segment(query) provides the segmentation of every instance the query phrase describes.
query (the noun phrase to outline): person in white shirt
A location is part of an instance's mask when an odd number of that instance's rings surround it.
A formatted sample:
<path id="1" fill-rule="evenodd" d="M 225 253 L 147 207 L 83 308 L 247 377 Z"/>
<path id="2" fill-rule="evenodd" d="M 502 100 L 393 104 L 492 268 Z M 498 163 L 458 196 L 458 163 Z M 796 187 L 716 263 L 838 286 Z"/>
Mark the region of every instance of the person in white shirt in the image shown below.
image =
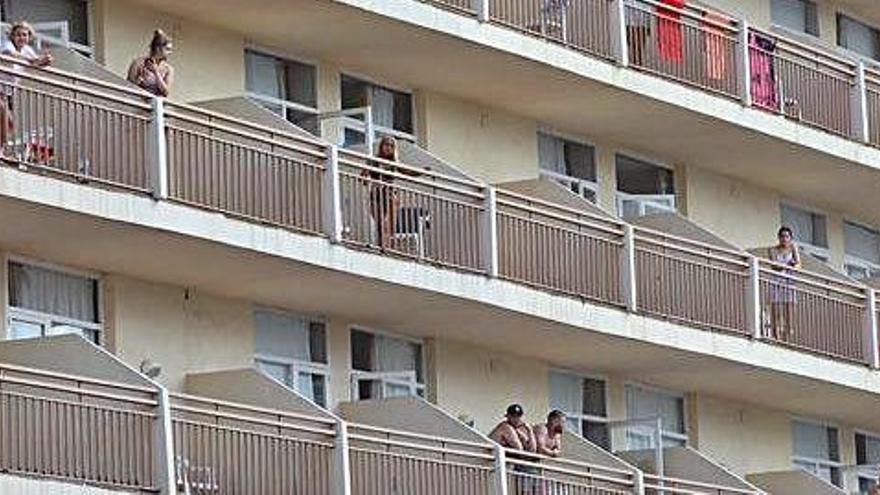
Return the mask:
<path id="1" fill-rule="evenodd" d="M 3 41 L 0 51 L 5 58 L 19 60 L 30 66 L 43 67 L 50 65 L 53 60 L 52 56 L 49 52 L 39 53 L 30 45 L 35 35 L 33 29 L 27 22 L 19 21 L 12 25 L 7 39 Z M 14 105 L 14 85 L 18 83 L 17 79 L 10 80 L 3 77 L 2 81 L 3 89 L 3 97 L 0 101 L 0 144 L 3 156 L 7 158 L 9 134 L 14 125 L 13 117 Z M 10 65 L 15 72 L 23 71 L 23 65 L 4 60 L 2 65 Z"/>

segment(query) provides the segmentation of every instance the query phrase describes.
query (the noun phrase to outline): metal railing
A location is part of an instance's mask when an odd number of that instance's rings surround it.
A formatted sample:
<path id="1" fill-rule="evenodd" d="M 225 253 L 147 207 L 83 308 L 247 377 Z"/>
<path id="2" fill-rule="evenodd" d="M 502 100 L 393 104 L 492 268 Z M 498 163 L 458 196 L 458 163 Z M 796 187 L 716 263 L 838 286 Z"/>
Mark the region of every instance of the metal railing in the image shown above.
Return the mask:
<path id="1" fill-rule="evenodd" d="M 489 20 L 502 25 L 550 40 L 596 56 L 609 59 L 613 57 L 613 34 L 609 20 L 613 3 L 609 0 L 480 0 L 489 2 Z"/>
<path id="2" fill-rule="evenodd" d="M 853 92 L 857 85 L 858 64 L 791 40 L 752 28 L 749 32 L 749 43 L 752 103 L 755 107 L 782 113 L 788 117 L 823 129 L 833 133 L 849 137 L 857 137 L 853 122 Z"/>
<path id="3" fill-rule="evenodd" d="M 471 16 L 477 16 L 478 0 L 422 0 L 457 12 Z"/>
<path id="4" fill-rule="evenodd" d="M 598 200 L 599 188 L 597 182 L 589 180 L 581 179 L 552 171 L 541 169 L 539 175 L 548 178 L 558 183 L 584 199 L 595 204 Z"/>
<path id="5" fill-rule="evenodd" d="M 172 394 L 171 411 L 177 487 L 180 493 L 203 494 L 254 494 L 281 493 L 303 495 L 329 495 L 333 487 L 333 453 L 336 431 L 336 420 L 301 415 L 188 395 Z"/>
<path id="6" fill-rule="evenodd" d="M 0 57 L 0 92 L 6 100 L 6 105 L 12 125 L 6 142 L 0 144 L 14 156 L 20 167 L 34 168 L 43 172 L 76 180 L 97 182 L 140 192 L 148 192 L 150 188 L 145 150 L 149 143 L 149 133 L 151 122 L 151 108 L 149 96 L 140 91 L 51 69 L 34 70 L 6 57 Z"/>
<path id="7" fill-rule="evenodd" d="M 628 239 L 633 229 L 621 221 L 502 190 L 476 182 L 336 148 L 306 135 L 287 133 L 194 107 L 152 99 L 136 120 L 153 130 L 126 134 L 126 125 L 101 127 L 103 133 L 123 135 L 113 139 L 140 141 L 130 164 L 141 171 L 136 187 L 110 179 L 117 168 L 110 154 L 91 155 L 98 160 L 90 171 L 101 171 L 102 183 L 111 183 L 166 199 L 252 221 L 328 237 L 332 242 L 487 275 L 689 324 L 789 345 L 841 359 L 878 365 L 868 341 L 876 338 L 876 323 L 865 324 L 867 292 L 860 284 L 832 283 L 820 276 L 800 271 L 788 278 L 764 266 L 761 277 L 743 270 L 755 260 L 747 255 L 643 229 Z M 61 86 L 60 79 L 76 80 L 72 87 L 89 86 L 90 82 L 56 71 L 33 71 L 43 84 Z M 782 277 L 797 303 L 783 307 L 772 302 Z M 91 104 L 103 108 L 120 100 L 112 86 L 103 102 L 104 92 L 90 90 Z M 784 321 L 789 312 L 792 332 L 775 332 L 764 320 Z M 61 134 L 61 148 L 71 145 L 72 131 Z M 52 162 L 35 170 L 62 170 Z M 14 162 L 29 170 L 31 162 L 24 159 Z M 668 197 L 641 199 L 653 203 Z M 81 179 L 96 175 L 70 174 Z M 56 164 L 66 163 L 59 152 Z"/>
<path id="8" fill-rule="evenodd" d="M 0 471 L 26 475 L 34 475 L 147 492 L 158 491 L 160 483 L 156 476 L 156 441 L 158 390 L 145 387 L 99 380 L 4 364 L 0 364 Z"/>
<path id="9" fill-rule="evenodd" d="M 696 7 L 676 8 L 654 0 L 630 0 L 625 7 L 625 21 L 629 61 L 631 66 L 729 97 L 738 99 L 740 95 L 737 68 L 737 59 L 739 24 L 735 19 L 716 12 Z"/>
<path id="10" fill-rule="evenodd" d="M 450 494 L 473 495 L 489 495 L 495 493 L 495 455 L 493 445 L 431 436 L 358 424 L 348 424 L 348 436 L 350 456 L 352 495 L 384 495 L 394 493 L 418 495 L 443 495 Z"/>
<path id="11" fill-rule="evenodd" d="M 479 270 L 483 267 L 482 250 L 482 226 L 485 213 L 485 187 L 481 184 L 436 173 L 431 171 L 356 153 L 346 150 L 339 150 L 339 175 L 343 241 L 350 244 L 379 249 L 388 253 L 467 270 Z"/>
<path id="12" fill-rule="evenodd" d="M 621 286 L 621 258 L 623 251 L 623 228 L 620 222 L 499 189 L 497 196 L 498 277 L 609 304 L 624 306 L 625 302 Z"/>
<path id="13" fill-rule="evenodd" d="M 859 60 L 823 48 L 813 47 L 790 38 L 746 27 L 748 22 L 723 12 L 691 5 L 678 8 L 671 2 L 656 0 L 473 0 L 469 7 L 460 9 L 466 14 L 536 36 L 605 59 L 728 98 L 737 99 L 756 108 L 767 110 L 841 136 L 880 145 L 880 89 L 868 82 L 868 88 L 859 87 Z M 467 4 L 467 0 L 424 0 L 447 8 L 451 4 Z M 866 119 L 870 124 L 869 134 L 861 127 Z M 867 105 L 855 104 L 866 99 Z"/>
<path id="14" fill-rule="evenodd" d="M 639 310 L 647 314 L 707 328 L 740 334 L 749 335 L 748 318 L 749 260 L 747 254 L 643 228 L 635 228 L 635 269 Z"/>
<path id="15" fill-rule="evenodd" d="M 873 66 L 865 67 L 865 104 L 867 115 L 866 123 L 868 126 L 868 139 L 869 143 L 875 146 L 880 146 L 880 67 Z"/>
<path id="16" fill-rule="evenodd" d="M 646 473 L 644 476 L 644 486 L 646 495 L 765 495 L 761 492 L 755 490 L 704 483 L 672 477 L 655 475 Z"/>
<path id="17" fill-rule="evenodd" d="M 527 454 L 508 450 L 506 454 L 508 493 L 512 495 L 545 495 L 555 494 L 578 495 L 618 495 L 631 494 L 637 492 L 636 472 L 559 458 L 552 458 L 531 453 Z"/>
<path id="18" fill-rule="evenodd" d="M 323 226 L 322 195 L 324 165 L 328 146 L 313 139 L 268 128 L 191 106 L 174 103 L 165 112 L 167 148 L 168 197 L 176 201 L 264 223 L 320 234 Z"/>
<path id="19" fill-rule="evenodd" d="M 866 351 L 864 324 L 868 289 L 855 283 L 823 276 L 768 261 L 760 260 L 760 289 L 762 308 L 763 339 L 842 359 L 870 364 L 872 360 Z"/>

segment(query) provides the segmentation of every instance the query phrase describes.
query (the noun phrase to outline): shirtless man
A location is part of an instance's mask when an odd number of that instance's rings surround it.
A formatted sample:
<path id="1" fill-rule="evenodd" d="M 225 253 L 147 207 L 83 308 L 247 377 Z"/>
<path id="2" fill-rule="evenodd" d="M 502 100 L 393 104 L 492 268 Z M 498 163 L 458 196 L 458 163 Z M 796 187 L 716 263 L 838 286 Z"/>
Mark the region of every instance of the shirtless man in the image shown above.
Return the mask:
<path id="1" fill-rule="evenodd" d="M 509 449 L 527 452 L 535 452 L 536 448 L 536 444 L 534 434 L 531 428 L 523 419 L 524 413 L 523 408 L 518 404 L 511 404 L 506 411 L 505 420 L 498 424 L 492 431 L 489 436 L 493 440 L 502 446 Z"/>
<path id="2" fill-rule="evenodd" d="M 562 439 L 565 423 L 565 417 L 564 413 L 558 410 L 553 410 L 548 414 L 546 423 L 534 425 L 533 429 L 536 442 L 536 449 L 537 453 L 550 457 L 558 457 L 561 455 Z"/>

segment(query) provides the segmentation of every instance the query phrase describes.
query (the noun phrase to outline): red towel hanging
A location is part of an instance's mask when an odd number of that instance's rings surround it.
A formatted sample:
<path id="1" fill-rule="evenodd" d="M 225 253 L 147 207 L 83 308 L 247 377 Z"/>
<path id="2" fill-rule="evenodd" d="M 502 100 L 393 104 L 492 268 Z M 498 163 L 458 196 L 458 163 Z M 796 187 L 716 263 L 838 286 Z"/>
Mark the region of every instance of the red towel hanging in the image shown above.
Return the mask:
<path id="1" fill-rule="evenodd" d="M 680 13 L 663 7 L 657 7 L 657 13 L 659 18 L 658 23 L 658 36 L 657 41 L 660 58 L 664 60 L 680 62 L 683 58 L 683 37 Z M 661 0 L 661 3 L 679 9 L 683 9 L 686 4 L 686 0 Z"/>

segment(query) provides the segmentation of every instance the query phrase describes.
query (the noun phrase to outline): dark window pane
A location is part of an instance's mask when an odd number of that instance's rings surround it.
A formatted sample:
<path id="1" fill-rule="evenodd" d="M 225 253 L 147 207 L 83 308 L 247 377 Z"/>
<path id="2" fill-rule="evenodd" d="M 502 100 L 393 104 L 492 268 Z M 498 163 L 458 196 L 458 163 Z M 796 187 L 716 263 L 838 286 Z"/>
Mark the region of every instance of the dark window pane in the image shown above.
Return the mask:
<path id="1" fill-rule="evenodd" d="M 601 447 L 607 450 L 610 450 L 610 438 L 608 426 L 603 423 L 591 422 L 586 420 L 582 422 L 582 429 L 584 438 Z"/>
<path id="2" fill-rule="evenodd" d="M 351 330 L 351 337 L 352 366 L 354 370 L 368 371 L 373 371 L 374 367 L 374 363 L 372 362 L 373 338 L 372 334 L 356 330 Z"/>
<path id="3" fill-rule="evenodd" d="M 326 335 L 325 324 L 321 322 L 309 322 L 309 338 L 310 354 L 312 362 L 327 363 L 326 342 Z"/>
<path id="4" fill-rule="evenodd" d="M 393 128 L 398 131 L 409 133 L 413 133 L 413 119 L 412 98 L 410 94 L 394 91 L 394 123 Z"/>
<path id="5" fill-rule="evenodd" d="M 616 155 L 616 173 L 618 190 L 630 194 L 654 195 L 661 194 L 675 194 L 674 173 L 669 169 L 623 155 Z"/>
<path id="6" fill-rule="evenodd" d="M 367 94 L 367 83 L 363 81 L 343 75 L 341 83 L 342 108 L 345 109 L 365 107 L 368 103 Z"/>
<path id="7" fill-rule="evenodd" d="M 326 386 L 324 377 L 322 375 L 312 374 L 312 395 L 314 399 L 314 402 L 321 406 L 326 406 Z"/>
<path id="8" fill-rule="evenodd" d="M 588 415 L 602 417 L 606 417 L 605 390 L 605 381 L 586 378 L 583 381 L 583 401 L 582 412 Z"/>
<path id="9" fill-rule="evenodd" d="M 595 181 L 596 177 L 594 158 L 594 148 L 590 146 L 568 141 L 564 142 L 564 155 L 566 167 L 566 175 L 584 180 Z"/>

